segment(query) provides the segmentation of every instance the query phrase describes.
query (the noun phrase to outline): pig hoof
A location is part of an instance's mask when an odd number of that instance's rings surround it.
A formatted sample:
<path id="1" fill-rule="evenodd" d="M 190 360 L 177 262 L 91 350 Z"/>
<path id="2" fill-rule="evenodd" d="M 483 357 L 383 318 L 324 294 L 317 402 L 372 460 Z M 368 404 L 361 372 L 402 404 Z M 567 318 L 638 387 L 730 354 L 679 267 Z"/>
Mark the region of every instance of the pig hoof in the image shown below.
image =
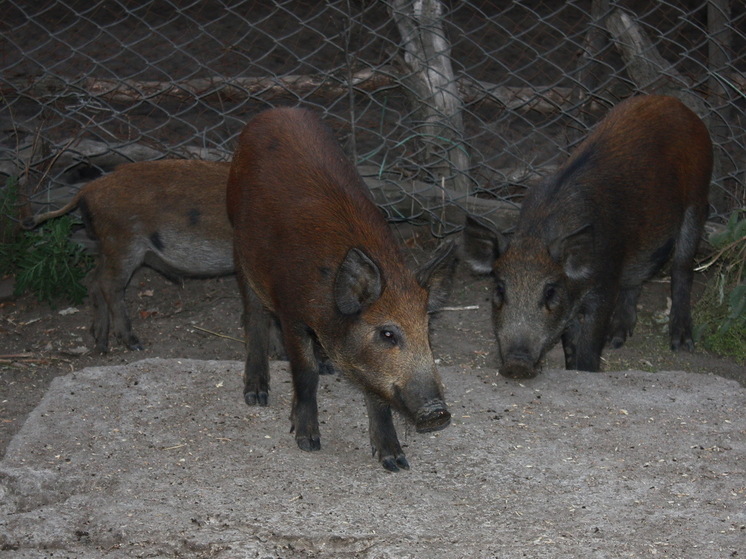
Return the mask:
<path id="1" fill-rule="evenodd" d="M 299 448 L 304 451 L 318 451 L 321 449 L 320 438 L 318 437 L 297 437 L 296 440 Z"/>
<path id="2" fill-rule="evenodd" d="M 394 472 L 398 472 L 403 469 L 408 471 L 410 467 L 404 455 L 402 454 L 397 457 L 389 456 L 382 458 L 381 461 L 382 466 L 388 471 Z"/>
<path id="3" fill-rule="evenodd" d="M 130 350 L 135 351 L 140 351 L 145 350 L 139 339 L 134 335 L 128 335 L 126 334 L 121 336 L 117 336 L 118 340 L 125 346 Z"/>
<path id="4" fill-rule="evenodd" d="M 625 339 L 624 338 L 619 336 L 614 336 L 610 341 L 610 345 L 613 349 L 617 349 L 621 348 L 624 344 L 625 343 Z"/>
<path id="5" fill-rule="evenodd" d="M 268 406 L 268 394 L 265 392 L 247 392 L 244 394 L 244 398 L 247 405 L 252 406 L 258 405 L 261 406 Z"/>
<path id="6" fill-rule="evenodd" d="M 685 350 L 683 351 L 694 352 L 694 343 L 690 338 L 685 340 L 672 340 L 671 345 L 671 350 L 674 351 Z"/>

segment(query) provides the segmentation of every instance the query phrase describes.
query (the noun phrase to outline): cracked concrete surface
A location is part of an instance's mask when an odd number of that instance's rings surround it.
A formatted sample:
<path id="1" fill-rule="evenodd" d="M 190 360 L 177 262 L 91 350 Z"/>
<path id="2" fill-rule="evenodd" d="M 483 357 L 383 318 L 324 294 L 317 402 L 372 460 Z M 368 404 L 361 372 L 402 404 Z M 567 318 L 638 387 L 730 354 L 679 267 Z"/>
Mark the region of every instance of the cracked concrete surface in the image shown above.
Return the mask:
<path id="1" fill-rule="evenodd" d="M 95 558 L 144 557 L 275 558 L 328 557 L 393 558 L 411 557 L 474 558 L 737 557 L 746 553 L 746 391 L 735 382 L 718 377 L 678 372 L 583 373 L 553 370 L 521 383 L 495 376 L 494 370 L 447 367 L 442 370 L 454 423 L 443 432 L 421 435 L 401 423 L 397 426 L 412 470 L 389 474 L 370 456 L 364 400 L 357 390 L 338 376 L 322 377 L 319 400 L 323 450 L 309 454 L 299 450 L 289 430 L 290 386 L 286 362 L 273 362 L 271 404 L 266 408 L 248 408 L 241 400 L 240 362 L 149 359 L 128 365 L 87 368 L 55 379 L 41 402 L 11 442 L 0 467 L 0 558 L 54 557 Z"/>

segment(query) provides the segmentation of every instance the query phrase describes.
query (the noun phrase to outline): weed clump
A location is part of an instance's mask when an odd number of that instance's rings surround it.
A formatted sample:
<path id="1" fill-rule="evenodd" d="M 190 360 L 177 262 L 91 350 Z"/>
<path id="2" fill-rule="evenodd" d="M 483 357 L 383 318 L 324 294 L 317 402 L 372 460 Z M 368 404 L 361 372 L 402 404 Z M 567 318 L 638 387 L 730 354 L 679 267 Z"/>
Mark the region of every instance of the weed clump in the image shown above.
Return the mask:
<path id="1" fill-rule="evenodd" d="M 716 252 L 700 269 L 713 271 L 713 275 L 696 307 L 696 316 L 699 324 L 698 334 L 704 347 L 718 354 L 727 355 L 746 362 L 746 209 L 741 209 L 733 212 L 724 230 L 711 236 L 710 241 Z"/>
<path id="2" fill-rule="evenodd" d="M 15 275 L 15 296 L 20 295 L 28 291 L 34 294 L 38 300 L 52 304 L 62 300 L 77 304 L 81 303 L 87 292 L 83 281 L 93 262 L 92 256 L 86 254 L 83 247 L 71 241 L 70 236 L 78 222 L 74 217 L 66 216 L 55 219 L 32 231 L 18 231 L 9 217 L 16 213 L 18 194 L 17 181 L 9 179 L 0 193 L 0 215 L 4 242 L 0 244 L 0 275 Z"/>

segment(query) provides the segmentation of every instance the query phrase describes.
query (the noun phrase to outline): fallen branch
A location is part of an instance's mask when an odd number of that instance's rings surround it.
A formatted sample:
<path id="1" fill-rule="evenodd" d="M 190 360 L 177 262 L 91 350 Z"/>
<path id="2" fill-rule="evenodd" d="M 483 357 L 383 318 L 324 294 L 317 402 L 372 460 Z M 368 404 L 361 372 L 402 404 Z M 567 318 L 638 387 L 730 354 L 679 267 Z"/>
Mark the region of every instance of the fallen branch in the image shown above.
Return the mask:
<path id="1" fill-rule="evenodd" d="M 23 360 L 15 359 L 0 359 L 0 364 L 5 365 L 12 365 L 20 363 L 48 364 L 50 361 L 46 359 L 21 359 Z"/>
<path id="2" fill-rule="evenodd" d="M 134 161 L 144 161 L 158 159 L 165 157 L 222 161 L 229 160 L 231 155 L 227 151 L 193 146 L 183 146 L 170 149 L 166 152 L 138 143 L 115 145 L 88 139 L 65 139 L 57 145 L 64 146 L 56 149 L 50 163 L 43 161 L 32 161 L 35 152 L 23 148 L 18 151 L 15 160 L 0 162 L 0 173 L 9 176 L 22 176 L 32 163 L 43 167 L 45 175 L 59 176 L 83 163 L 93 166 L 108 172 L 121 164 Z"/>
<path id="3" fill-rule="evenodd" d="M 468 305 L 464 306 L 449 306 L 441 308 L 437 312 L 461 311 L 475 310 L 479 310 L 479 305 Z"/>
<path id="4" fill-rule="evenodd" d="M 209 334 L 214 336 L 223 338 L 238 342 L 245 345 L 245 340 L 237 338 L 227 335 L 216 332 L 197 326 L 191 326 L 195 329 Z"/>
<path id="5" fill-rule="evenodd" d="M 466 215 L 477 215 L 484 216 L 491 220 L 499 230 L 505 231 L 513 227 L 517 221 L 519 206 L 515 204 L 498 200 L 461 194 L 435 184 L 393 176 L 379 175 L 374 167 L 362 166 L 359 169 L 377 204 L 385 209 L 398 212 L 402 215 L 408 216 L 421 210 L 429 217 L 435 215 L 440 223 L 462 224 Z"/>
<path id="6" fill-rule="evenodd" d="M 3 81 L 0 85 L 0 94 L 8 98 L 20 96 L 31 97 L 41 101 L 62 95 L 78 95 L 85 101 L 125 104 L 182 102 L 192 102 L 196 99 L 211 103 L 241 102 L 254 97 L 266 101 L 291 95 L 295 98 L 313 96 L 332 98 L 348 95 L 350 88 L 359 93 L 370 93 L 402 87 L 401 79 L 396 69 L 388 65 L 375 68 L 368 68 L 352 73 L 350 78 L 329 74 L 262 77 L 211 77 L 177 81 L 120 80 L 101 78 L 86 78 L 71 85 L 74 80 L 48 76 Z M 574 106 L 573 95 L 578 96 L 580 92 L 568 87 L 509 87 L 467 78 L 456 79 L 458 89 L 465 104 L 488 103 L 511 111 L 553 114 Z"/>
<path id="7" fill-rule="evenodd" d="M 0 364 L 7 365 L 22 364 L 48 364 L 53 361 L 59 362 L 70 363 L 70 361 L 64 358 L 51 356 L 47 357 L 39 357 L 32 354 L 17 354 L 15 355 L 12 354 L 8 355 L 0 355 Z"/>
<path id="8" fill-rule="evenodd" d="M 206 102 L 238 102 L 256 98 L 266 101 L 290 95 L 294 97 L 318 96 L 332 98 L 348 95 L 351 87 L 355 92 L 370 93 L 402 87 L 398 71 L 389 65 L 375 68 L 368 68 L 352 73 L 350 78 L 329 74 L 262 77 L 209 77 L 178 81 L 119 80 L 100 78 L 86 78 L 71 85 L 75 80 L 51 76 L 25 77 L 21 80 L 5 80 L 0 83 L 0 94 L 6 98 L 29 97 L 42 101 L 64 95 L 77 95 L 86 100 L 125 104 L 183 102 L 192 102 L 196 99 Z M 583 89 L 554 86 L 504 86 L 468 78 L 459 78 L 456 83 L 465 104 L 487 103 L 515 112 L 538 112 L 544 114 L 554 114 L 574 107 L 578 101 L 588 97 Z M 618 10 L 606 20 L 606 25 L 621 52 L 647 54 L 652 43 L 629 13 Z M 736 73 L 724 76 L 742 91 L 746 93 L 746 77 Z M 664 62 L 660 67 L 670 73 L 670 65 L 659 54 L 654 63 Z M 604 91 L 595 91 L 596 97 Z"/>

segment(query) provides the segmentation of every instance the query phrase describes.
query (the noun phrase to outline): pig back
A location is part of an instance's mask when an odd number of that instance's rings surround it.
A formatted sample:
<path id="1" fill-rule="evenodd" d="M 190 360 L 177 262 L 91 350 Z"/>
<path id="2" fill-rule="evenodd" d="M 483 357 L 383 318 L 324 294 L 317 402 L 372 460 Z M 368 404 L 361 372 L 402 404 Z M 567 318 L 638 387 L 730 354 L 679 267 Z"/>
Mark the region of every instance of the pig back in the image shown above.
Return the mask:
<path id="1" fill-rule="evenodd" d="M 232 234 L 225 210 L 225 187 L 231 163 L 194 160 L 162 160 L 121 164 L 115 171 L 86 185 L 81 191 L 81 196 L 91 214 L 93 232 L 98 238 L 104 230 L 130 231 L 134 234 L 152 234 L 164 228 L 189 229 L 198 229 L 200 237 L 229 242 Z"/>
<path id="2" fill-rule="evenodd" d="M 578 148 L 558 172 L 528 196 L 524 204 L 518 232 L 523 235 L 540 234 L 546 242 L 590 224 L 592 228 L 597 266 L 606 269 L 620 267 L 629 277 L 625 281 L 637 282 L 669 254 L 684 220 L 707 212 L 707 201 L 712 165 L 712 145 L 706 127 L 695 114 L 676 98 L 664 96 L 641 96 L 631 98 L 615 107 Z"/>
<path id="3" fill-rule="evenodd" d="M 265 111 L 250 121 L 240 136 L 229 178 L 227 200 L 229 217 L 234 225 L 237 256 L 245 276 L 264 304 L 274 311 L 316 317 L 332 308 L 331 295 L 336 272 L 351 247 L 361 248 L 384 271 L 386 281 L 414 282 L 411 272 L 405 269 L 395 241 L 386 221 L 356 170 L 346 157 L 328 128 L 309 110 L 285 108 Z"/>

